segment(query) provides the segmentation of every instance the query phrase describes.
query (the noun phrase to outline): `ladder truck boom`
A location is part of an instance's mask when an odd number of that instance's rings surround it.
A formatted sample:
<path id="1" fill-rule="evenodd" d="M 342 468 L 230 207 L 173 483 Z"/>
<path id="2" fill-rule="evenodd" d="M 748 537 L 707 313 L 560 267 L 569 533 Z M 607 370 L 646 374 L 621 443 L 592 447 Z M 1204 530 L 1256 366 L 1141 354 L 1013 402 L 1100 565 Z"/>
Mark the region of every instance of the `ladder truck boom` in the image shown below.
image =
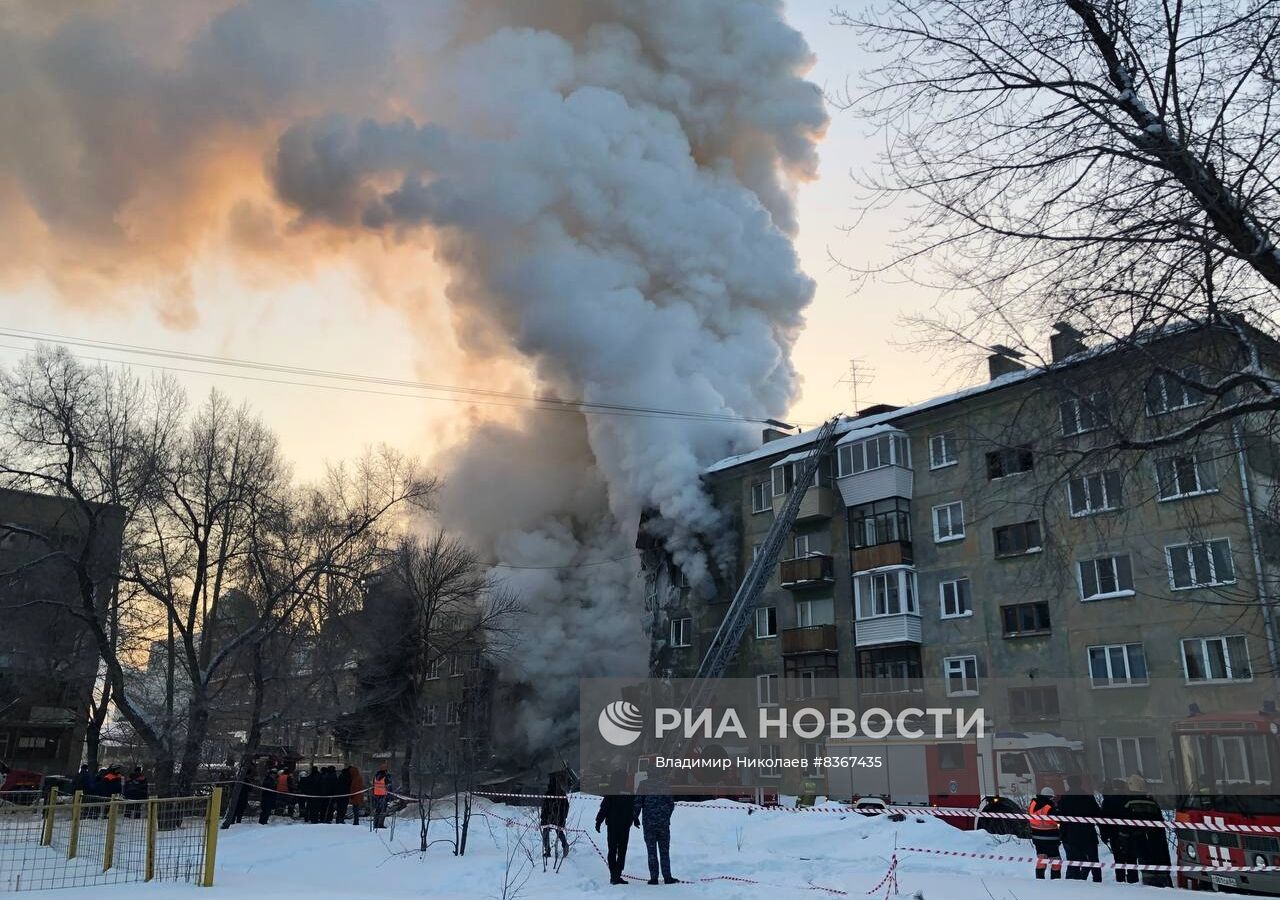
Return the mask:
<path id="1" fill-rule="evenodd" d="M 798 469 L 792 489 L 774 520 L 761 547 L 738 589 L 697 671 L 685 704 L 689 708 L 700 707 L 713 687 L 712 681 L 723 676 L 738 648 L 754 613 L 757 603 L 775 568 L 785 540 L 793 526 L 805 494 L 813 481 L 822 457 L 829 452 L 834 442 L 839 416 L 825 422 L 819 430 L 812 449 Z"/>

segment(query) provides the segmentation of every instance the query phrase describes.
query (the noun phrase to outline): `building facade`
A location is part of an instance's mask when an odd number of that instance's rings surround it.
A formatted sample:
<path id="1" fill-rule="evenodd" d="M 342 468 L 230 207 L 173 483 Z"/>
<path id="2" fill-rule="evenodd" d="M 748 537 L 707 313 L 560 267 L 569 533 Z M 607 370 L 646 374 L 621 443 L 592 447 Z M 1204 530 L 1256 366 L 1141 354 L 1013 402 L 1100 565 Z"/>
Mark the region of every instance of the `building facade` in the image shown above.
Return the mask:
<path id="1" fill-rule="evenodd" d="M 1274 514 L 1276 455 L 1269 430 L 1238 421 L 1191 429 L 1214 405 L 1187 383 L 1211 380 L 1224 361 L 1211 332 L 1164 336 L 1149 346 L 1086 350 L 1070 329 L 1059 329 L 1046 364 L 1030 368 L 1003 347 L 991 356 L 989 383 L 907 407 L 877 407 L 841 421 L 836 447 L 821 465 L 729 676 L 756 678 L 760 704 L 810 701 L 824 678 L 845 678 L 855 696 L 839 698 L 857 708 L 981 705 L 1001 731 L 1047 733 L 1080 741 L 1091 772 L 1115 779 L 1140 774 L 1160 793 L 1174 793 L 1173 723 L 1199 711 L 1258 711 L 1276 699 L 1276 638 L 1270 605 L 1280 548 Z M 817 433 L 790 435 L 766 431 L 761 448 L 710 465 L 705 480 L 738 535 L 738 571 L 705 600 L 661 566 L 647 566 L 658 674 L 692 675 Z M 1270 777 L 1240 760 L 1242 778 Z"/>

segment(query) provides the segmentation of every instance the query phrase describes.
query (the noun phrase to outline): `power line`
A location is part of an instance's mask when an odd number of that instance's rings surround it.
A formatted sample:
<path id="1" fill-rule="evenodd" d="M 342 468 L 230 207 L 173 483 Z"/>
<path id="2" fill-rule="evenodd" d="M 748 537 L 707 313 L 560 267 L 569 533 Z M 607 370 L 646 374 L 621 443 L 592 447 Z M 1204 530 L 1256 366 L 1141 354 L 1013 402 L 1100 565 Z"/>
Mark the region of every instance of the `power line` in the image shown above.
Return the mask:
<path id="1" fill-rule="evenodd" d="M 0 328 L 0 335 L 27 341 L 51 341 L 77 347 L 171 360 L 310 378 L 320 378 L 359 384 L 368 384 L 435 392 L 459 396 L 436 396 L 376 390 L 215 371 L 145 363 L 130 364 L 158 370 L 286 385 L 416 399 L 511 407 L 532 407 L 539 410 L 569 412 L 591 415 L 614 415 L 696 421 L 767 424 L 765 419 L 725 413 L 701 412 L 657 407 L 573 400 L 550 396 L 423 382 L 357 373 L 318 369 L 83 338 L 15 328 Z M 121 363 L 117 359 L 74 354 L 77 358 L 106 363 Z M 9 349 L 24 352 L 29 348 L 5 346 Z"/>
<path id="2" fill-rule="evenodd" d="M 483 564 L 493 568 L 497 568 L 521 570 L 563 570 L 585 568 L 625 561 L 630 559 L 639 558 L 640 553 L 633 553 L 615 558 L 571 564 L 550 566 L 537 566 L 519 565 L 488 562 Z"/>

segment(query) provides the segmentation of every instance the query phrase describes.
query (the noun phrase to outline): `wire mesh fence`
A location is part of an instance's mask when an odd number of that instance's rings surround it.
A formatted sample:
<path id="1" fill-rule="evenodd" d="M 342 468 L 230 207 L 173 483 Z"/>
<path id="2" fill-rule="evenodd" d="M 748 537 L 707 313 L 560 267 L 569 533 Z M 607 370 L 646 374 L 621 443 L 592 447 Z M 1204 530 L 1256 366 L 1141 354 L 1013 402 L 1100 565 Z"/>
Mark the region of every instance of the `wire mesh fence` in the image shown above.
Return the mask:
<path id="1" fill-rule="evenodd" d="M 148 881 L 177 881 L 209 886 L 213 880 L 221 789 L 216 788 L 210 796 L 132 800 L 59 795 L 55 788 L 46 796 L 36 792 L 0 792 L 0 892 L 89 886 Z"/>

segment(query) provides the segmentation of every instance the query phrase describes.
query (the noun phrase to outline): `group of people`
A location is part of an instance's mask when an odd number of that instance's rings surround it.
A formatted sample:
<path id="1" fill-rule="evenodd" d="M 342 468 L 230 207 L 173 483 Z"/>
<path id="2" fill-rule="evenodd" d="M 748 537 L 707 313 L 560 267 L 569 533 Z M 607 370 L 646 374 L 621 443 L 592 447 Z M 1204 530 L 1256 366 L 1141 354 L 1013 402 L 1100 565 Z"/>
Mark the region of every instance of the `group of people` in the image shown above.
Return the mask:
<path id="1" fill-rule="evenodd" d="M 149 799 L 149 783 L 141 766 L 135 766 L 128 776 L 124 776 L 122 766 L 116 765 L 99 768 L 95 774 L 87 764 L 83 764 L 72 780 L 71 786 L 72 792 L 80 792 L 84 801 L 90 803 L 106 801 L 116 797 L 131 801 Z M 124 815 L 130 818 L 140 818 L 143 814 L 141 805 L 132 804 L 125 806 Z M 92 809 L 85 811 L 89 817 L 95 817 L 101 810 Z"/>
<path id="2" fill-rule="evenodd" d="M 1073 864 L 1099 861 L 1099 839 L 1109 847 L 1116 863 L 1169 866 L 1170 858 L 1167 829 L 1137 825 L 1097 825 L 1090 823 L 1055 821 L 1057 817 L 1103 818 L 1150 821 L 1163 821 L 1163 812 L 1157 801 L 1146 792 L 1146 784 L 1140 775 L 1134 775 L 1126 780 L 1116 779 L 1109 783 L 1101 805 L 1092 793 L 1080 790 L 1081 786 L 1068 783 L 1061 799 L 1051 787 L 1043 787 L 1028 807 L 1031 838 L 1036 852 L 1035 877 L 1061 878 L 1062 855 L 1065 851 L 1067 879 L 1102 881 L 1101 867 Z M 1147 885 L 1170 887 L 1172 882 L 1168 871 L 1142 872 L 1142 882 Z M 1140 871 L 1130 868 L 1116 868 L 1116 882 L 1138 883 Z"/>
<path id="3" fill-rule="evenodd" d="M 366 783 L 358 767 L 349 764 L 340 770 L 334 766 L 314 767 L 300 776 L 290 769 L 269 767 L 258 784 L 259 804 L 259 824 L 267 824 L 273 814 L 296 818 L 312 824 L 341 824 L 346 822 L 348 807 L 352 814 L 352 823 L 358 826 L 365 807 Z M 374 828 L 384 828 L 392 786 L 392 777 L 384 767 L 374 775 L 371 792 Z M 234 822 L 241 822 L 249 801 L 250 791 L 246 789 L 240 792 Z"/>
<path id="4" fill-rule="evenodd" d="M 610 884 L 627 885 L 623 873 L 631 828 L 640 828 L 643 824 L 643 833 L 648 858 L 649 884 L 654 885 L 661 883 L 677 884 L 680 880 L 672 876 L 669 856 L 670 844 L 670 820 L 675 807 L 674 797 L 665 791 L 665 785 L 651 780 L 643 794 L 612 793 L 603 797 L 596 818 L 595 828 L 598 833 L 603 825 L 607 826 L 607 863 L 610 873 Z"/>

